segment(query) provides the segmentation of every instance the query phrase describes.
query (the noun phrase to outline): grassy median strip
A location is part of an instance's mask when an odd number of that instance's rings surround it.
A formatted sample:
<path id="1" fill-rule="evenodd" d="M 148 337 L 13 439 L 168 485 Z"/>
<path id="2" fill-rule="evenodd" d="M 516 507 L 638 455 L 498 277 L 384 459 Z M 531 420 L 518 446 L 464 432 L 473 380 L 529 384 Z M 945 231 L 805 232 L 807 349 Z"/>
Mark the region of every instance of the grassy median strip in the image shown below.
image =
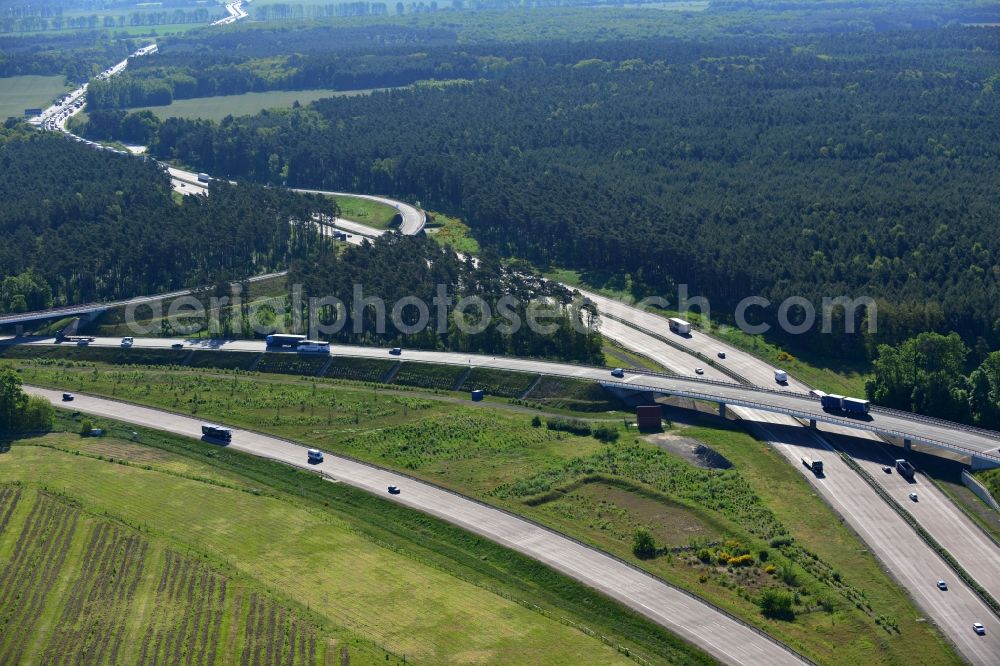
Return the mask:
<path id="1" fill-rule="evenodd" d="M 897 502 L 859 465 L 847 453 L 839 452 L 841 458 L 873 488 L 900 516 L 927 543 L 980 598 L 994 613 L 1000 616 L 1000 603 L 972 577 L 942 545 L 928 532 L 920 524 L 910 513 Z"/>

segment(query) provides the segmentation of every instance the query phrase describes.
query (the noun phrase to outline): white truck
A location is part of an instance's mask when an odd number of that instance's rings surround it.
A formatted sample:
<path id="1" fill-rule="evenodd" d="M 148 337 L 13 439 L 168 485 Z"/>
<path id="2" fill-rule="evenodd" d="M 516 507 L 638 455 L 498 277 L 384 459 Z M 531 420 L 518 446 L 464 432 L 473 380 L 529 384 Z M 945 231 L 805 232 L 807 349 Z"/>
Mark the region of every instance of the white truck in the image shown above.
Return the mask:
<path id="1" fill-rule="evenodd" d="M 301 340 L 296 347 L 296 351 L 300 353 L 329 353 L 330 349 L 330 342 L 309 340 Z"/>
<path id="2" fill-rule="evenodd" d="M 788 376 L 787 372 L 783 370 L 775 369 L 774 374 L 775 381 L 780 384 L 786 384 L 788 381 Z"/>
<path id="3" fill-rule="evenodd" d="M 690 323 L 685 320 L 675 317 L 668 319 L 668 324 L 671 331 L 680 335 L 689 335 L 692 327 Z"/>

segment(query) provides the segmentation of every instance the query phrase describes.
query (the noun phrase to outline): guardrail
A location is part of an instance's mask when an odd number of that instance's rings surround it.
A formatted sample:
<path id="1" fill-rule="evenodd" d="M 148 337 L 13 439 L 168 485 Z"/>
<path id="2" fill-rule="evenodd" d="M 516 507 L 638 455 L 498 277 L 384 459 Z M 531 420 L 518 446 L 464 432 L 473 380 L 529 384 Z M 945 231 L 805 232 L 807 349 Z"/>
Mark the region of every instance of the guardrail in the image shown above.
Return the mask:
<path id="1" fill-rule="evenodd" d="M 963 568 L 949 551 L 945 548 L 924 528 L 920 524 L 912 514 L 904 508 L 854 460 L 848 454 L 838 450 L 838 454 L 850 468 L 863 478 L 884 501 L 889 504 L 904 521 L 917 533 L 920 538 L 948 564 L 956 574 L 996 616 L 1000 619 L 1000 603 Z"/>
<path id="2" fill-rule="evenodd" d="M 604 312 L 600 312 L 601 316 L 618 322 L 625 325 L 694 357 L 734 379 L 738 383 L 746 385 L 753 385 L 750 381 L 738 373 L 698 351 L 690 349 L 681 344 L 640 325 L 629 322 L 624 320 L 620 317 Z"/>
<path id="3" fill-rule="evenodd" d="M 685 389 L 671 389 L 640 384 L 633 382 L 607 381 L 601 380 L 600 384 L 618 387 L 627 390 L 639 390 L 662 393 L 670 393 L 691 398 L 736 405 L 776 413 L 781 413 L 798 418 L 816 420 L 824 422 L 917 441 L 952 450 L 961 454 L 1000 462 L 1000 455 L 988 453 L 931 437 L 904 432 L 891 428 L 874 425 L 870 422 L 836 417 L 828 414 L 816 414 L 792 408 L 773 405 L 743 398 L 734 398 L 716 394 L 702 393 Z M 711 384 L 744 390 L 765 392 L 767 390 L 711 380 L 698 379 L 694 380 L 685 379 L 681 381 L 690 381 Z M 802 399 L 803 395 L 783 393 L 782 395 Z M 678 377 L 666 376 L 676 381 Z"/>
<path id="4" fill-rule="evenodd" d="M 994 439 L 1000 440 L 1000 432 L 998 432 L 969 425 L 907 411 L 873 405 L 870 411 L 891 416 L 911 420 L 952 429 L 956 429 Z"/>

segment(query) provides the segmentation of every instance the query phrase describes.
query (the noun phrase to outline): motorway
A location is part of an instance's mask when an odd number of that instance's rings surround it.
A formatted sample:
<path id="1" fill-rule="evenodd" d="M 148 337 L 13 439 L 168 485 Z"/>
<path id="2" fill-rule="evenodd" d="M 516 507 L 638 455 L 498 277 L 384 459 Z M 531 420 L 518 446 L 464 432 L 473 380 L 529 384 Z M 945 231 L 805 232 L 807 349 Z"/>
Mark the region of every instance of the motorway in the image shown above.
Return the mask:
<path id="1" fill-rule="evenodd" d="M 809 392 L 808 386 L 789 375 L 789 381 L 784 385 L 780 385 L 775 382 L 774 367 L 749 353 L 696 330 L 687 335 L 681 335 L 670 331 L 666 318 L 651 311 L 647 311 L 592 292 L 574 287 L 569 287 L 595 303 L 602 315 L 610 315 L 623 321 L 631 327 L 644 330 L 680 345 L 694 353 L 699 353 L 738 374 L 756 386 L 805 394 Z M 726 359 L 717 358 L 720 351 L 726 352 Z M 603 323 L 608 323 L 612 319 L 606 318 Z M 626 343 L 625 339 L 618 342 Z"/>
<path id="2" fill-rule="evenodd" d="M 365 199 L 386 205 L 394 208 L 399 212 L 402 219 L 398 232 L 404 235 L 414 235 L 422 231 L 426 223 L 426 214 L 420 209 L 406 203 L 384 197 L 373 195 L 291 188 L 296 192 L 329 196 L 346 196 Z M 373 237 L 381 235 L 386 232 L 353 222 L 337 219 L 336 226 L 355 233 Z"/>
<path id="3" fill-rule="evenodd" d="M 907 413 L 873 413 L 870 422 L 826 413 L 816 398 L 788 392 L 771 391 L 742 385 L 690 377 L 660 375 L 629 371 L 620 379 L 612 377 L 607 369 L 563 363 L 504 357 L 481 356 L 446 352 L 407 350 L 406 357 L 415 360 L 459 365 L 468 363 L 508 370 L 583 378 L 631 391 L 659 393 L 746 407 L 881 433 L 902 436 L 940 446 L 963 449 L 984 459 L 1000 463 L 1000 433 L 991 433 L 925 421 Z M 210 348 L 264 351 L 264 341 L 208 341 L 195 343 Z M 386 349 L 332 345 L 331 354 L 338 356 L 370 357 L 386 354 Z M 136 338 L 136 346 L 168 347 L 176 341 L 172 339 Z M 117 346 L 120 340 L 112 338 L 99 338 L 93 344 L 97 346 Z M 24 341 L 31 344 L 54 344 L 54 338 Z"/>
<path id="4" fill-rule="evenodd" d="M 695 597 L 606 554 L 519 517 L 439 488 L 390 471 L 341 457 L 326 454 L 324 462 L 316 465 L 307 464 L 306 447 L 276 438 L 235 429 L 229 448 L 280 461 L 298 467 L 317 471 L 334 480 L 348 484 L 437 517 L 533 558 L 607 595 L 704 650 L 722 662 L 752 666 L 767 665 L 800 664 L 806 663 L 781 645 Z M 194 418 L 105 399 L 78 395 L 72 406 L 78 411 L 196 438 L 201 438 L 201 422 Z M 54 404 L 62 405 L 60 392 L 33 387 L 24 387 L 29 393 L 44 397 Z M 386 487 L 396 484 L 403 491 L 398 495 L 387 495 Z"/>
<path id="5" fill-rule="evenodd" d="M 802 470 L 807 480 L 872 550 L 889 572 L 910 594 L 918 605 L 951 640 L 961 655 L 972 664 L 997 664 L 1000 653 L 1000 621 L 972 590 L 959 579 L 941 557 L 921 540 L 910 526 L 877 495 L 814 431 L 785 416 L 733 408 L 760 439 L 769 442 L 797 468 Z M 803 455 L 823 459 L 825 476 L 818 477 L 804 467 L 800 460 Z M 977 636 L 971 629 L 972 622 L 981 622 L 987 627 L 985 636 Z M 935 585 L 938 579 L 946 580 L 949 590 L 941 591 Z"/>
<path id="6" fill-rule="evenodd" d="M 734 413 L 787 456 L 802 471 L 797 458 L 805 448 L 826 445 L 821 435 L 805 428 L 787 414 L 819 421 L 821 430 L 852 434 L 853 448 L 847 447 L 855 460 L 892 494 L 907 502 L 904 481 L 894 474 L 884 475 L 880 466 L 891 455 L 873 432 L 931 443 L 993 462 L 1000 462 L 1000 440 L 992 434 L 900 414 L 874 413 L 871 422 L 861 423 L 823 413 L 814 399 L 804 397 L 809 387 L 791 377 L 787 385 L 776 385 L 771 364 L 695 330 L 689 337 L 671 333 L 664 318 L 584 290 L 604 315 L 601 333 L 630 349 L 649 357 L 679 375 L 693 376 L 695 366 L 703 369 L 705 379 L 731 383 L 729 376 L 683 350 L 702 355 L 755 385 L 770 388 L 773 394 L 731 385 L 679 383 L 685 380 L 630 373 L 620 384 L 624 388 L 646 388 L 678 395 L 726 402 Z M 844 463 L 828 454 L 828 470 L 836 472 L 836 483 L 828 482 L 822 494 L 838 510 L 970 661 L 984 664 L 981 646 L 988 645 L 992 655 L 1000 654 L 995 645 L 972 635 L 965 618 L 982 610 L 965 602 L 972 592 L 957 580 L 950 581 L 954 595 L 927 594 L 925 577 L 941 562 L 935 553 Z M 919 485 L 920 502 L 906 508 L 994 597 L 1000 597 L 1000 549 L 935 487 L 922 481 Z M 537 362 L 456 355 L 449 359 L 420 356 L 425 353 L 406 351 L 407 357 L 428 362 L 465 363 L 531 372 L 547 372 L 607 382 L 607 370 L 550 363 L 540 370 Z M 64 131 L 67 117 L 78 110 L 85 87 L 71 94 L 62 111 L 49 109 L 45 128 Z M 187 193 L 206 191 L 195 174 L 170 168 L 174 188 Z M 359 242 L 382 232 L 337 219 L 333 226 L 355 234 L 348 242 Z M 400 209 L 404 219 L 401 234 L 417 233 L 423 226 L 423 213 L 414 209 L 420 219 Z M 337 347 L 334 354 L 356 356 L 383 356 L 387 351 Z M 226 7 L 230 14 L 223 23 L 246 15 L 236 2 Z M 991 613 L 979 619 L 990 627 L 988 637 L 997 636 Z M 799 400 L 791 402 L 779 399 L 776 393 L 799 394 Z M 125 60 L 101 75 L 114 75 L 128 64 Z M 222 348 L 237 349 L 245 343 L 225 343 Z M 163 297 L 157 296 L 128 302 L 149 302 Z M 377 197 L 369 197 L 394 206 L 396 202 Z M 248 343 L 253 351 L 260 351 L 260 343 Z M 93 343 L 117 345 L 117 339 Z M 726 359 L 718 359 L 718 351 L 726 351 Z M 857 425 L 872 430 L 867 433 L 856 430 Z M 803 472 L 814 486 L 818 480 Z M 165 341 L 153 341 L 153 346 L 164 346 Z M 670 340 L 675 346 L 667 345 L 660 338 Z M 151 52 L 155 45 L 139 51 Z"/>

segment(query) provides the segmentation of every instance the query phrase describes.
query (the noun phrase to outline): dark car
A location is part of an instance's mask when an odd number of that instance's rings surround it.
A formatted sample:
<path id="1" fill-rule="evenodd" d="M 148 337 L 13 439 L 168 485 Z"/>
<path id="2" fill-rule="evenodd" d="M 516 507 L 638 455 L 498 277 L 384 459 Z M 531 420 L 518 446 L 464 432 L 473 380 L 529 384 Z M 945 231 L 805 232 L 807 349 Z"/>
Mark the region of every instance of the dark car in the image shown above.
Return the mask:
<path id="1" fill-rule="evenodd" d="M 173 349 L 183 349 L 185 344 L 181 343 L 175 343 L 171 345 L 172 350 Z"/>
<path id="2" fill-rule="evenodd" d="M 390 485 L 389 487 L 388 485 L 388 490 L 389 494 L 397 495 L 401 493 L 399 487 L 394 485 Z"/>
<path id="3" fill-rule="evenodd" d="M 74 399 L 74 395 L 70 393 L 63 393 L 62 396 L 62 401 L 66 402 L 75 400 Z"/>

